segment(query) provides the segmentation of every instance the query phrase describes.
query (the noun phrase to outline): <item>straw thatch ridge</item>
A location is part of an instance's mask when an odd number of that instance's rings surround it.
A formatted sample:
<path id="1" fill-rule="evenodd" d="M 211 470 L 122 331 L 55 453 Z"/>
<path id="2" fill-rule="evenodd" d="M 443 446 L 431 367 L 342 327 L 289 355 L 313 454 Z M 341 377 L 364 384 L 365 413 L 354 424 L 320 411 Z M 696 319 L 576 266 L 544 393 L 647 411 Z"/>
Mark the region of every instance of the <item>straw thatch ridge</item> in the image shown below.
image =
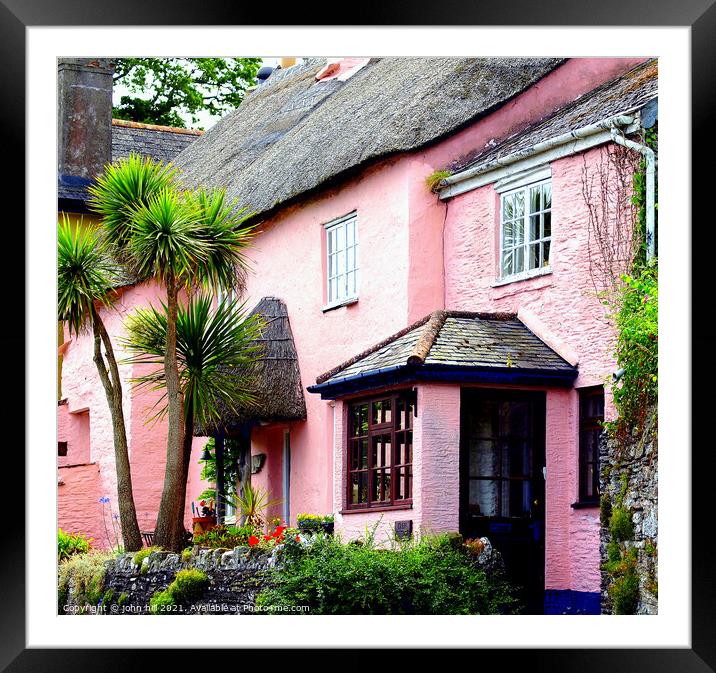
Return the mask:
<path id="1" fill-rule="evenodd" d="M 264 324 L 261 337 L 255 342 L 261 346 L 262 356 L 250 370 L 236 373 L 249 379 L 256 399 L 252 405 L 239 408 L 238 413 L 223 412 L 220 427 L 197 427 L 194 434 L 200 436 L 214 434 L 221 429 L 227 436 L 237 431 L 242 424 L 256 422 L 278 422 L 306 420 L 306 408 L 296 350 L 285 303 L 277 297 L 263 297 L 250 314 L 262 316 Z"/>
<path id="2" fill-rule="evenodd" d="M 182 171 L 185 186 L 211 185 L 225 187 L 229 196 L 258 216 L 291 202 L 322 185 L 345 176 L 370 161 L 427 146 L 464 127 L 508 101 L 564 62 L 559 58 L 375 58 L 348 80 L 315 81 L 315 75 L 325 64 L 325 59 L 312 59 L 288 69 L 276 71 L 264 84 L 249 94 L 238 109 L 228 114 L 175 158 L 174 164 Z"/>

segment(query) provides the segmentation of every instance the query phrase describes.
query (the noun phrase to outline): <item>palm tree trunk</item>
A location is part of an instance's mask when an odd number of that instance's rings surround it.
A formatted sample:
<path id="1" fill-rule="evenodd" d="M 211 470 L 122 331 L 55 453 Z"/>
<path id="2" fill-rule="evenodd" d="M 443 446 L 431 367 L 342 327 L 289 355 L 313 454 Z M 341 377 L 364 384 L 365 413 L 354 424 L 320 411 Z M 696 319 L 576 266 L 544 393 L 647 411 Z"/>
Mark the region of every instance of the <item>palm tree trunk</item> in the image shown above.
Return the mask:
<path id="1" fill-rule="evenodd" d="M 94 339 L 94 360 L 106 394 L 112 420 L 117 482 L 117 498 L 124 551 L 139 551 L 142 547 L 142 541 L 137 519 L 134 501 L 125 422 L 123 413 L 121 381 L 110 337 L 96 309 L 92 308 L 92 320 Z M 106 361 L 109 365 L 109 373 L 101 351 L 101 343 L 104 344 Z"/>
<path id="2" fill-rule="evenodd" d="M 167 447 L 165 476 L 155 535 L 155 543 L 167 550 L 180 551 L 183 546 L 183 516 L 186 481 L 182 478 L 185 472 L 183 443 L 182 438 L 184 427 L 182 420 L 182 397 L 180 388 L 176 347 L 177 339 L 178 290 L 175 276 L 170 272 L 166 277 L 167 293 L 167 321 L 166 348 L 164 360 L 167 401 Z"/>

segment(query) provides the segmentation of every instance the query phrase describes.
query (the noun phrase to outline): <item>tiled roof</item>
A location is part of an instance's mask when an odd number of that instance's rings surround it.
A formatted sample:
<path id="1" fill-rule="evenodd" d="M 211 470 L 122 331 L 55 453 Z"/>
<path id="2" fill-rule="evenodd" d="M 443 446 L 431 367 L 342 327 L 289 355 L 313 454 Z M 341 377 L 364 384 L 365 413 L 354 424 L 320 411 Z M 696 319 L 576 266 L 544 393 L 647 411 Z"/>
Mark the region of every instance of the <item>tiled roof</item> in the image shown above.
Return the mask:
<path id="1" fill-rule="evenodd" d="M 310 392 L 319 392 L 359 379 L 366 379 L 401 370 L 406 374 L 410 371 L 417 378 L 427 372 L 458 370 L 465 371 L 498 372 L 509 375 L 530 375 L 554 376 L 555 380 L 570 381 L 576 376 L 577 370 L 528 329 L 514 314 L 437 311 L 317 378 L 317 385 L 309 387 Z"/>
<path id="2" fill-rule="evenodd" d="M 618 115 L 632 112 L 641 108 L 658 95 L 658 65 L 655 59 L 641 64 L 624 74 L 579 97 L 574 101 L 564 106 L 548 117 L 498 144 L 489 145 L 466 161 L 456 162 L 449 167 L 453 173 L 479 166 L 488 167 L 499 159 L 521 152 L 539 143 L 559 136 L 563 134 Z"/>
<path id="3" fill-rule="evenodd" d="M 120 158 L 128 156 L 132 152 L 151 157 L 152 159 L 170 162 L 183 150 L 203 133 L 202 131 L 139 123 L 124 120 L 112 119 L 112 162 L 116 161 Z"/>

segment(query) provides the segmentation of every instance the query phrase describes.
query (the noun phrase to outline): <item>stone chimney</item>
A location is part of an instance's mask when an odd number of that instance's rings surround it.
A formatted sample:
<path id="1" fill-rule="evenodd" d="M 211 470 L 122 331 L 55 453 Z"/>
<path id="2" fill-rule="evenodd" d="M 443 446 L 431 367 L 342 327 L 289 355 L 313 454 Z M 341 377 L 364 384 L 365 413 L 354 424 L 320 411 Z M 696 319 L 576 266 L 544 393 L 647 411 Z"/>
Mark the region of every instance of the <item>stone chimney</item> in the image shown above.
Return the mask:
<path id="1" fill-rule="evenodd" d="M 112 94 L 114 63 L 111 59 L 99 58 L 58 58 L 58 176 L 61 183 L 87 184 L 111 161 L 112 141 Z"/>

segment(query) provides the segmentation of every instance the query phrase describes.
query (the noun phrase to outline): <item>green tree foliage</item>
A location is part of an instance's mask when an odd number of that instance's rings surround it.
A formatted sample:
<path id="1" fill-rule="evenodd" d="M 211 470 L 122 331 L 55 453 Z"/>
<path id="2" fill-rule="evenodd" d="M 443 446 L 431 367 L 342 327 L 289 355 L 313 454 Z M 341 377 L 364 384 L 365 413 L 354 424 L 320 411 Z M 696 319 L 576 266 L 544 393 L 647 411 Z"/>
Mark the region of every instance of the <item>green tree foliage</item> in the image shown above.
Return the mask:
<path id="1" fill-rule="evenodd" d="M 239 106 L 243 99 L 247 88 L 256 84 L 256 75 L 261 65 L 261 58 L 119 58 L 116 62 L 114 82 L 127 88 L 131 95 L 123 95 L 113 111 L 114 118 L 185 128 L 185 122 L 180 113 L 190 115 L 193 124 L 197 124 L 200 112 L 205 111 L 217 117 Z"/>

